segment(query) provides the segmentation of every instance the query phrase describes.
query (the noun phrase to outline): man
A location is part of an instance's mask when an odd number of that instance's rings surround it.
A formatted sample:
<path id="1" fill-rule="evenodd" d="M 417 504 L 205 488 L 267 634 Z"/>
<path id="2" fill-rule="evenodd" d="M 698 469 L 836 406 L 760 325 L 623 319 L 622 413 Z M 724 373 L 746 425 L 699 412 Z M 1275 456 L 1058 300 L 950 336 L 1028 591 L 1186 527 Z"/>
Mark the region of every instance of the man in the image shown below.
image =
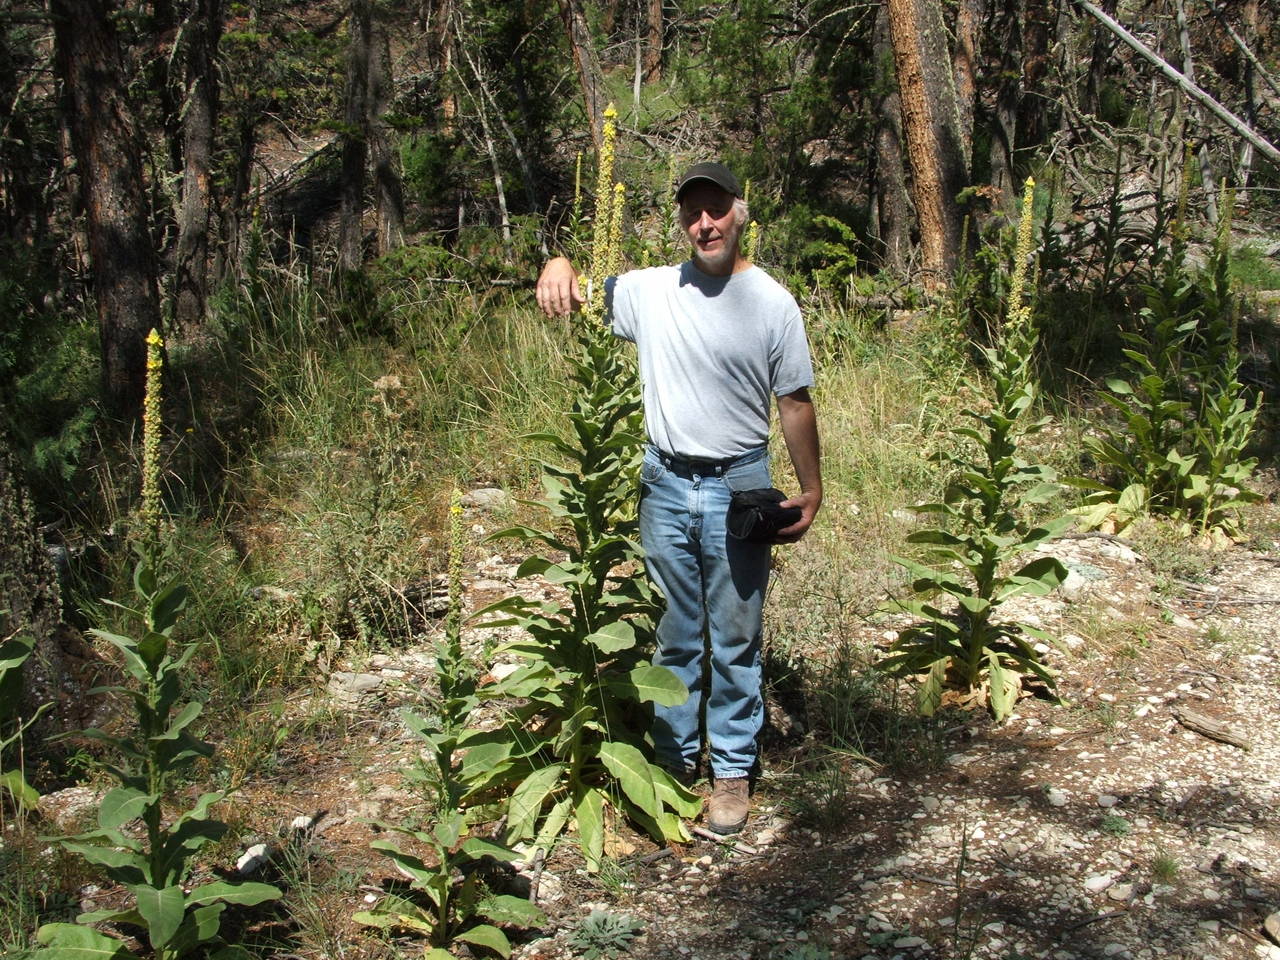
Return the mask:
<path id="1" fill-rule="evenodd" d="M 697 163 L 680 179 L 676 192 L 680 223 L 692 247 L 689 263 L 627 272 L 612 282 L 609 300 L 614 334 L 637 345 L 648 446 L 643 463 L 640 524 L 647 569 L 667 599 L 654 662 L 672 669 L 689 687 L 689 700 L 675 708 L 656 706 L 653 739 L 658 761 L 684 782 L 696 780 L 700 750 L 699 724 L 704 698 L 713 789 L 708 808 L 708 827 L 721 834 L 737 833 L 745 824 L 750 810 L 748 778 L 757 760 L 756 738 L 763 721 L 761 682 L 762 605 L 770 571 L 770 545 L 739 540 L 727 534 L 726 517 L 732 492 L 771 486 L 766 454 L 772 398 L 776 395 L 782 431 L 801 491 L 781 506 L 800 508 L 801 519 L 778 533 L 777 542 L 797 542 L 811 525 L 822 501 L 816 418 L 808 390 L 814 381 L 800 312 L 791 294 L 743 256 L 739 243 L 749 215 L 736 177 L 719 163 Z M 572 263 L 560 256 L 546 264 L 537 283 L 538 304 L 548 316 L 566 315 L 584 302 Z M 704 683 L 705 635 L 710 641 L 709 683 Z"/>

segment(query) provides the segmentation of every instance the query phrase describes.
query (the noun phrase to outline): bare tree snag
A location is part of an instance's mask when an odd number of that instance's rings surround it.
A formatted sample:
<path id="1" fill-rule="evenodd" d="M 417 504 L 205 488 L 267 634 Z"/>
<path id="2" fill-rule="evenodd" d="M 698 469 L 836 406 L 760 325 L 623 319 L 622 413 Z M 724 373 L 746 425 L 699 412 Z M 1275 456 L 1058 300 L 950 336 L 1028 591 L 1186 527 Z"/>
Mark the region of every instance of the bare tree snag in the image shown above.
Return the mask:
<path id="1" fill-rule="evenodd" d="M 369 83 L 368 114 L 365 118 L 375 189 L 375 204 L 378 227 L 378 252 L 383 253 L 403 245 L 404 206 L 403 190 L 395 153 L 392 149 L 384 116 L 394 96 L 394 85 L 388 32 L 384 23 L 377 19 L 373 25 Z"/>
<path id="2" fill-rule="evenodd" d="M 363 260 L 363 224 L 365 173 L 368 152 L 367 123 L 370 80 L 370 65 L 373 58 L 372 0 L 352 0 L 350 10 L 348 65 L 344 102 L 344 127 L 342 134 L 338 258 L 339 268 L 344 271 L 359 271 Z"/>
<path id="3" fill-rule="evenodd" d="M 130 418 L 140 412 L 145 382 L 145 335 L 160 324 L 156 258 L 150 230 L 141 160 L 143 151 L 123 84 L 122 61 L 108 0 L 51 0 L 50 7 L 54 23 L 55 65 L 62 87 L 64 116 L 69 130 L 86 225 L 99 325 L 105 396 L 116 413 Z"/>
<path id="4" fill-rule="evenodd" d="M 1237 134 L 1249 141 L 1257 150 L 1274 162 L 1280 163 L 1280 150 L 1247 125 L 1242 120 L 1135 37 L 1130 32 L 1088 0 L 1074 0 L 1077 4 L 1093 16 L 1140 55 L 1158 68 L 1161 73 L 1186 95 L 1194 99 Z"/>
<path id="5" fill-rule="evenodd" d="M 989 151 L 990 181 L 999 193 L 1001 205 L 1010 212 L 1016 207 L 1018 197 L 1013 170 L 1013 159 L 1016 146 L 1019 105 L 1021 97 L 1021 44 L 1022 40 L 1018 0 L 1003 0 L 1000 24 L 996 31 L 999 54 L 999 66 L 992 121 L 990 129 L 991 140 Z"/>
<path id="6" fill-rule="evenodd" d="M 1217 198 L 1217 178 L 1214 171 L 1208 145 L 1202 141 L 1197 150 L 1197 157 L 1206 197 L 1206 210 L 1209 222 L 1216 225 L 1218 221 Z M 1183 72 L 1189 81 L 1195 82 L 1195 68 L 1186 16 L 1184 0 L 1176 0 L 1176 21 L 1183 60 Z M 1198 125 L 1204 127 L 1203 111 L 1198 107 L 1192 111 Z"/>
<path id="7" fill-rule="evenodd" d="M 590 32 L 578 0 L 559 0 L 560 9 L 581 85 L 588 124 L 590 128 L 595 152 L 599 154 L 602 144 L 603 113 L 605 106 L 602 73 L 592 42 Z"/>
<path id="8" fill-rule="evenodd" d="M 902 106 L 903 126 L 912 176 L 912 191 L 920 229 L 923 281 L 927 289 L 936 290 L 946 288 L 956 265 L 960 246 L 962 220 L 957 198 L 967 182 L 947 40 L 940 0 L 887 0 L 886 7 Z"/>
<path id="9" fill-rule="evenodd" d="M 181 326 L 191 327 L 204 321 L 208 288 L 208 261 L 211 206 L 210 173 L 218 102 L 217 49 L 222 29 L 222 0 L 192 0 L 184 33 L 186 46 L 186 99 L 183 136 L 183 180 L 179 212 L 173 305 L 175 321 Z"/>

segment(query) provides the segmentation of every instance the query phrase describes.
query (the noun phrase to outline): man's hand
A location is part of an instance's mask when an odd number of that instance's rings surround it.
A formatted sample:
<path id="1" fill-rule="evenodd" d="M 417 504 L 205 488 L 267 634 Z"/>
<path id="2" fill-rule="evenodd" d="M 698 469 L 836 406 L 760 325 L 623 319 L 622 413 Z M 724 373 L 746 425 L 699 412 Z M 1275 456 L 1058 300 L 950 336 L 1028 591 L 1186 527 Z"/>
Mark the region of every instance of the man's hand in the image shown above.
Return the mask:
<path id="1" fill-rule="evenodd" d="M 547 263 L 539 276 L 536 287 L 536 294 L 538 305 L 547 317 L 566 316 L 580 308 L 585 301 L 578 284 L 578 274 L 566 257 L 555 257 Z"/>
<path id="2" fill-rule="evenodd" d="M 776 543 L 793 543 L 799 541 L 813 522 L 822 501 L 822 495 L 821 490 L 807 493 L 801 493 L 782 502 L 779 506 L 783 508 L 798 507 L 802 510 L 802 518 L 791 526 L 779 530 L 776 536 Z"/>
<path id="3" fill-rule="evenodd" d="M 779 505 L 783 507 L 800 507 L 803 517 L 796 523 L 777 532 L 776 543 L 794 543 L 802 537 L 813 522 L 822 502 L 819 443 L 814 407 L 806 387 L 778 398 L 779 417 L 785 442 L 802 492 Z"/>

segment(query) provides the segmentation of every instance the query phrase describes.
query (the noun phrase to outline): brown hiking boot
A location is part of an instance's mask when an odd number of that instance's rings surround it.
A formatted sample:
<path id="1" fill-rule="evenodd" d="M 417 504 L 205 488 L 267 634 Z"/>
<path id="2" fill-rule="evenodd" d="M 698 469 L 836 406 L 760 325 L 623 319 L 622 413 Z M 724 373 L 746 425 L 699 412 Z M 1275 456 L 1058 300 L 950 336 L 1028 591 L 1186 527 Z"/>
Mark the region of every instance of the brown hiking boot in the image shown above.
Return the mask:
<path id="1" fill-rule="evenodd" d="M 742 777 L 731 779 L 716 779 L 708 807 L 707 825 L 713 832 L 724 835 L 737 833 L 746 825 L 750 807 L 748 778 Z"/>

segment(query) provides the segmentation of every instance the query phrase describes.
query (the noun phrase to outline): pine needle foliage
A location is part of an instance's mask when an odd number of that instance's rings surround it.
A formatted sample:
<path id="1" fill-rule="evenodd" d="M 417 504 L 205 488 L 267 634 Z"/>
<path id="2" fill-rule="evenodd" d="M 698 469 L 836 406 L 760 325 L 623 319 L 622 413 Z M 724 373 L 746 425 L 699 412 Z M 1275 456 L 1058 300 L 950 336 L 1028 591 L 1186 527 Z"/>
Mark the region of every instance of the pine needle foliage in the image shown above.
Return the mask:
<path id="1" fill-rule="evenodd" d="M 519 525 L 495 535 L 541 548 L 518 568 L 518 577 L 540 576 L 567 591 L 564 603 L 513 596 L 483 611 L 502 615 L 493 625 L 520 627 L 520 637 L 502 649 L 523 660 L 517 671 L 477 692 L 483 698 L 518 703 L 501 729 L 467 736 L 465 770 L 475 797 L 507 789 L 507 841 L 531 840 L 546 850 L 572 820 L 589 870 L 599 869 L 611 810 L 630 818 L 661 842 L 688 839 L 680 817 L 696 815 L 701 802 L 648 760 L 641 749 L 642 702 L 679 704 L 688 694 L 672 671 L 650 664 L 659 601 L 643 572 L 636 511 L 642 430 L 640 398 L 634 362 L 623 353 L 605 324 L 605 282 L 620 264 L 621 187 L 613 186 L 614 110 L 606 113 L 587 304 L 572 326 L 577 349 L 570 376 L 578 392 L 569 415 L 571 434 L 536 434 L 559 459 L 542 465 L 546 497 L 540 503 L 554 523 L 548 530 Z"/>
<path id="2" fill-rule="evenodd" d="M 945 687 L 985 699 L 996 719 L 1006 718 L 1017 701 L 1024 676 L 1031 675 L 1052 688 L 1054 679 L 1027 638 L 1048 639 L 1037 627 L 999 617 L 999 606 L 1018 596 L 1047 594 L 1067 577 L 1060 561 L 1045 555 L 1023 562 L 1025 556 L 1066 528 L 1068 517 L 1028 527 L 1023 519 L 1027 506 L 1045 502 L 1057 492 L 1055 472 L 1048 466 L 1027 462 L 1022 453 L 1021 440 L 1041 430 L 1048 419 L 1029 419 L 1037 395 L 1032 366 L 1038 337 L 1030 305 L 1024 298 L 1027 264 L 1032 250 L 1031 219 L 1034 182 L 1028 178 L 1005 322 L 993 345 L 982 350 L 991 384 L 990 391 L 969 380 L 969 390 L 990 400 L 962 411 L 969 424 L 952 427 L 955 445 L 939 451 L 932 459 L 953 474 L 942 501 L 913 508 L 944 521 L 941 527 L 912 532 L 907 541 L 925 547 L 927 563 L 901 557 L 893 558 L 912 575 L 912 597 L 894 600 L 892 605 L 921 619 L 900 633 L 889 655 L 877 665 L 894 676 L 925 675 L 918 697 L 919 711 L 929 716 L 941 705 Z M 948 613 L 935 599 L 939 594 L 953 599 L 957 609 Z"/>

